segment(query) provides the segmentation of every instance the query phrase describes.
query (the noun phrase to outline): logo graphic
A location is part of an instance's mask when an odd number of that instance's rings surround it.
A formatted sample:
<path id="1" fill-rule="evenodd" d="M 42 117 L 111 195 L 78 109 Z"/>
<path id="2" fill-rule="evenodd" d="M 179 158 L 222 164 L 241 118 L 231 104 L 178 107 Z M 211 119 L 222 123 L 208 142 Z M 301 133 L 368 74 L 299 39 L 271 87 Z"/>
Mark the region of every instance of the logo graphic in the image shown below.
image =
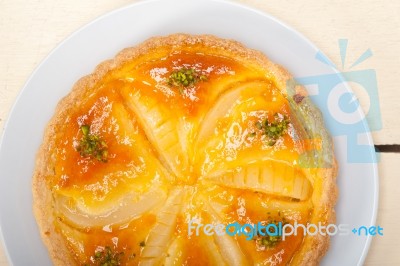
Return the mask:
<path id="1" fill-rule="evenodd" d="M 354 63 L 349 66 L 350 71 L 338 71 L 332 62 L 319 51 L 314 57 L 322 63 L 334 68 L 338 73 L 295 78 L 287 84 L 288 94 L 294 96 L 294 84 L 301 84 L 306 87 L 313 102 L 317 105 L 324 115 L 325 124 L 333 136 L 347 136 L 347 163 L 375 163 L 376 161 L 371 154 L 376 152 L 374 146 L 366 145 L 362 140 L 366 138 L 366 133 L 382 129 L 376 74 L 375 70 L 371 69 L 359 70 L 353 71 L 352 68 L 360 64 L 372 56 L 371 50 L 367 49 Z M 350 83 L 354 86 L 361 88 L 368 95 L 367 110 L 365 110 L 365 116 L 357 97 L 348 89 Z M 342 64 L 344 70 L 347 49 L 348 39 L 339 39 L 339 45 Z"/>

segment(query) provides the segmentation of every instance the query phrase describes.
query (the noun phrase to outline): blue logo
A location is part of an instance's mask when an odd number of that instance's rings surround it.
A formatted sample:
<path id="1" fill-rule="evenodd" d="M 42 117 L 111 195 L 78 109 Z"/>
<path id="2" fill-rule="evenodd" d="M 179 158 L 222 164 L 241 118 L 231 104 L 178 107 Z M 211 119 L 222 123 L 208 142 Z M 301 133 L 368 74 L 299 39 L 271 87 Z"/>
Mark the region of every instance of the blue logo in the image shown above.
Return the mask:
<path id="1" fill-rule="evenodd" d="M 294 92 L 293 85 L 297 84 L 301 84 L 308 89 L 310 97 L 324 115 L 325 123 L 329 131 L 332 136 L 347 136 L 347 162 L 352 163 L 375 163 L 376 161 L 370 155 L 375 152 L 374 146 L 368 145 L 362 143 L 362 138 L 365 133 L 382 129 L 381 117 L 376 74 L 375 70 L 371 69 L 364 70 L 350 71 L 338 71 L 334 74 L 319 75 L 304 77 L 298 77 L 293 80 L 288 82 L 288 94 L 293 96 Z M 369 108 L 364 113 L 361 109 L 360 103 L 356 96 L 348 88 L 349 83 L 362 89 L 367 95 Z M 339 39 L 339 45 L 342 62 L 344 68 L 348 41 L 345 39 Z M 373 55 L 369 48 L 350 66 L 350 69 L 358 65 Z M 316 59 L 325 64 L 336 68 L 333 63 L 320 52 L 315 55 Z"/>

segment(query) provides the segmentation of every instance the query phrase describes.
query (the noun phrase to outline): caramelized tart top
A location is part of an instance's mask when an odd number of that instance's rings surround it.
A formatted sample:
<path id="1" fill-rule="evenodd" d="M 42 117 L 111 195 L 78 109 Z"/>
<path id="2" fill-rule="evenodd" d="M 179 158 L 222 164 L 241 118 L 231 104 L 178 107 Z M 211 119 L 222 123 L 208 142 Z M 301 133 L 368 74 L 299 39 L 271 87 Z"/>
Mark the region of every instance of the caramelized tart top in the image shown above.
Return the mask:
<path id="1" fill-rule="evenodd" d="M 177 34 L 169 36 L 153 38 L 136 47 L 125 49 L 114 59 L 99 65 L 94 73 L 80 80 L 69 95 L 60 102 L 55 115 L 49 124 L 38 156 L 33 185 L 35 214 L 53 260 L 56 264 L 123 265 L 254 265 L 316 264 L 326 251 L 329 240 L 327 236 L 289 236 L 284 240 L 279 236 L 272 237 L 219 234 L 208 235 L 198 224 L 283 224 L 332 223 L 334 216 L 336 163 L 334 159 L 331 140 L 324 127 L 320 113 L 308 98 L 304 89 L 293 82 L 290 75 L 259 52 L 245 48 L 237 42 L 206 35 L 197 36 Z"/>

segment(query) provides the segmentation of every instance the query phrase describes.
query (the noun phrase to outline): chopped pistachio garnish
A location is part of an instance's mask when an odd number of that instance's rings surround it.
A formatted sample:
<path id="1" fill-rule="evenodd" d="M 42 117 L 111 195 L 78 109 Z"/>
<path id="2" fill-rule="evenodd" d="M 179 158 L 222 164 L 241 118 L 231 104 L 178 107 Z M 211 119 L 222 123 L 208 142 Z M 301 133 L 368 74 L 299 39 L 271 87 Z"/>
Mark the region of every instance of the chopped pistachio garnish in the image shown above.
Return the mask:
<path id="1" fill-rule="evenodd" d="M 261 235 L 256 237 L 255 239 L 258 245 L 265 248 L 272 248 L 276 246 L 281 240 L 281 235 L 277 234 L 276 236 L 274 231 L 268 231 L 265 228 L 264 232 L 264 236 Z M 281 222 L 282 226 L 288 223 L 284 217 L 278 222 L 278 221 L 274 219 L 269 215 L 268 218 L 268 222 L 265 223 L 265 225 L 275 224 L 277 229 L 279 227 Z M 278 215 L 280 216 L 280 214 L 278 211 Z M 270 235 L 273 234 L 275 234 L 274 235 Z"/>
<path id="2" fill-rule="evenodd" d="M 263 122 L 257 121 L 255 124 L 256 128 L 263 131 L 263 134 L 267 136 L 268 138 L 268 145 L 271 146 L 275 145 L 276 141 L 287 132 L 288 127 L 289 123 L 289 119 L 285 116 L 284 115 L 282 119 L 277 113 L 275 113 L 273 122 L 269 122 L 266 118 Z"/>
<path id="3" fill-rule="evenodd" d="M 167 80 L 168 85 L 178 87 L 181 93 L 182 91 L 183 93 L 183 87 L 187 87 L 196 83 L 200 81 L 206 81 L 207 77 L 194 69 L 195 68 L 181 68 L 181 69 L 173 71 Z"/>
<path id="4" fill-rule="evenodd" d="M 76 148 L 80 155 L 84 157 L 91 157 L 96 159 L 101 162 L 107 162 L 108 158 L 108 147 L 105 141 L 97 135 L 91 134 L 90 131 L 90 126 L 88 125 L 82 125 L 80 128 L 82 132 L 83 136 L 81 140 L 80 141 L 79 146 Z"/>
<path id="5" fill-rule="evenodd" d="M 281 237 L 279 236 L 273 236 L 267 235 L 262 237 L 258 240 L 260 245 L 266 248 L 270 248 L 274 247 L 278 244 L 281 239 Z"/>
<path id="6" fill-rule="evenodd" d="M 112 249 L 108 246 L 106 246 L 104 250 L 100 251 L 97 251 L 94 255 L 94 260 L 97 265 L 104 266 L 116 266 L 121 265 L 121 258 L 124 254 L 124 252 L 120 252 L 112 251 Z"/>
<path id="7" fill-rule="evenodd" d="M 252 138 L 256 136 L 256 132 L 252 132 L 247 135 L 249 138 Z"/>

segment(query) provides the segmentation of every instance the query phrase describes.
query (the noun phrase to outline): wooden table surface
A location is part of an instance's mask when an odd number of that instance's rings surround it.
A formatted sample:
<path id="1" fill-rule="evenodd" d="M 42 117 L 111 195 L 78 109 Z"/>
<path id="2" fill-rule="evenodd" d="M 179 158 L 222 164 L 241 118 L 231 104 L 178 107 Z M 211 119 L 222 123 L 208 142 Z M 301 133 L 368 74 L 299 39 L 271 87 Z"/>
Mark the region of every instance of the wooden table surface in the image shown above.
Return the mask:
<path id="1" fill-rule="evenodd" d="M 325 1 L 312 0 L 294 1 L 243 0 L 239 1 L 267 12 L 299 31 L 324 52 L 335 64 L 340 65 L 340 57 L 337 40 L 344 38 L 349 40 L 347 61 L 352 62 L 369 47 L 374 56 L 362 63 L 362 69 L 375 69 L 377 76 L 383 129 L 373 133 L 374 142 L 378 145 L 400 144 L 400 89 L 397 85 L 400 74 L 400 1 L 386 0 L 377 1 L 369 0 L 347 0 Z M 4 122 L 13 103 L 24 84 L 35 68 L 53 48 L 73 32 L 97 17 L 117 8 L 121 7 L 136 1 L 120 0 L 109 1 L 103 0 L 56 0 L 34 0 L 30 1 L 14 0 L 0 0 L 0 129 L 4 127 Z M 380 186 L 380 198 L 377 224 L 384 227 L 384 236 L 374 238 L 365 265 L 400 265 L 400 243 L 395 226 L 400 223 L 400 180 L 394 169 L 400 161 L 400 153 L 382 152 L 379 166 Z M 9 265 L 0 244 L 0 266 Z M 382 147 L 391 150 L 389 146 Z"/>

